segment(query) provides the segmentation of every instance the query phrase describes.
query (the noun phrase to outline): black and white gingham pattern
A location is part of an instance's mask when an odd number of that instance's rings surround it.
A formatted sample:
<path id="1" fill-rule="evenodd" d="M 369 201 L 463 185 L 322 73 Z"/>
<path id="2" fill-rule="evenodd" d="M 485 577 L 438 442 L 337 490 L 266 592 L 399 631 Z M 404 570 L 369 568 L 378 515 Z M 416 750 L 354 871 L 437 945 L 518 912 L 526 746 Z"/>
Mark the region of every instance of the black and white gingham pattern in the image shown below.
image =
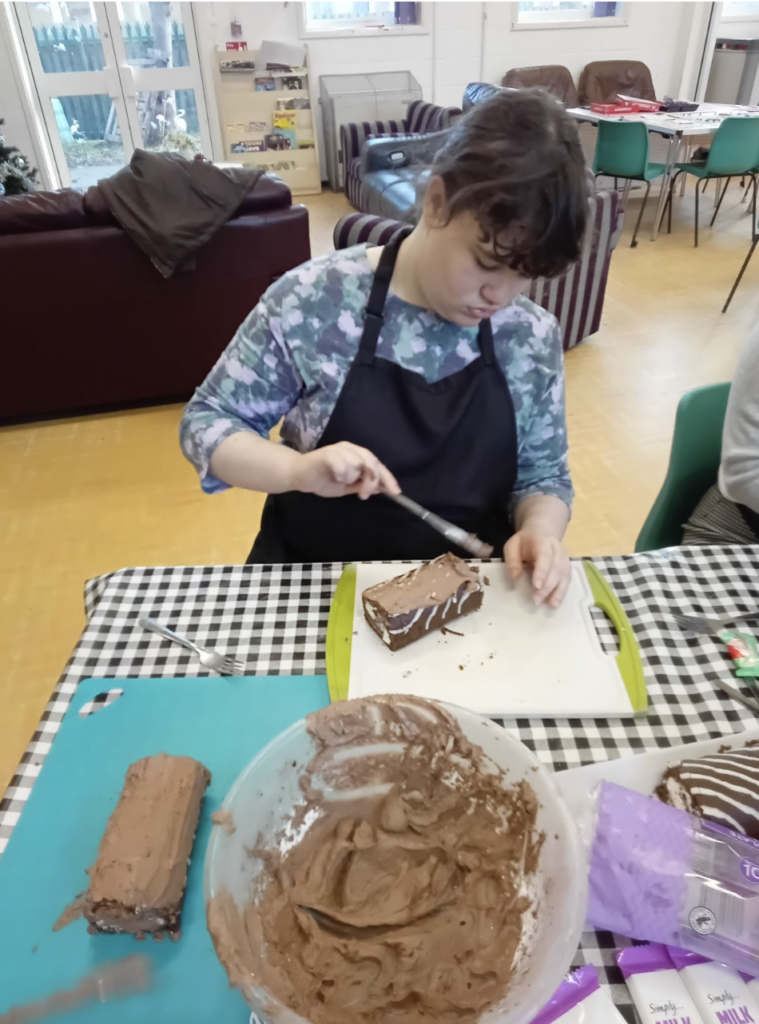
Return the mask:
<path id="1" fill-rule="evenodd" d="M 138 627 L 139 616 L 150 615 L 205 644 L 244 660 L 249 674 L 322 674 L 325 670 L 325 637 L 331 597 L 342 570 L 338 565 L 307 566 L 131 568 L 89 581 L 85 594 L 88 623 L 0 806 L 0 855 L 5 846 L 77 685 L 85 677 L 183 676 L 204 674 L 193 655 Z M 740 732 L 756 719 L 713 685 L 717 675 L 737 686 L 726 651 L 715 638 L 687 638 L 670 623 L 673 610 L 719 617 L 759 608 L 759 547 L 719 548 L 682 548 L 641 555 L 595 559 L 620 599 L 638 639 L 648 681 L 650 711 L 641 720 L 518 720 L 505 723 L 548 765 L 558 770 L 658 748 Z M 614 948 L 630 942 L 594 932 L 586 936 L 575 963 L 594 963 L 612 989 L 613 997 L 630 1021 L 634 1020 L 628 994 L 614 961 Z M 561 659 L 546 633 L 546 657 Z"/>

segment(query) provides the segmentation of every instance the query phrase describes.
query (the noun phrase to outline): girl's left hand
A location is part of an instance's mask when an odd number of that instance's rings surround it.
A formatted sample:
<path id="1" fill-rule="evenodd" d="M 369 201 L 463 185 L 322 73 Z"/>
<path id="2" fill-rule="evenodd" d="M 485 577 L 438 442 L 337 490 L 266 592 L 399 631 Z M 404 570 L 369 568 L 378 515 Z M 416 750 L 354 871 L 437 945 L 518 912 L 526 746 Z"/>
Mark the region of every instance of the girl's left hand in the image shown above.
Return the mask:
<path id="1" fill-rule="evenodd" d="M 546 603 L 553 608 L 557 608 L 565 598 L 571 579 L 571 565 L 570 560 L 561 542 L 557 537 L 531 529 L 527 527 L 514 534 L 504 547 L 504 558 L 507 569 L 512 579 L 519 579 L 523 574 L 526 565 L 532 571 L 533 599 L 537 605 Z"/>

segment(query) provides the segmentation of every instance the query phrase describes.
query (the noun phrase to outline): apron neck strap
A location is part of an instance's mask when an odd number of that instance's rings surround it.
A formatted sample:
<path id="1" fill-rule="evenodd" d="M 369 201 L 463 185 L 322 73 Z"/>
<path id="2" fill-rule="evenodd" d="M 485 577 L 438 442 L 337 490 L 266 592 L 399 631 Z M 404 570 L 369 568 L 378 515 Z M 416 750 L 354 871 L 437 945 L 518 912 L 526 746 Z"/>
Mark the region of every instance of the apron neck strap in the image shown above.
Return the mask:
<path id="1" fill-rule="evenodd" d="M 492 329 L 491 320 L 488 318 L 480 321 L 478 332 L 478 343 L 481 355 L 485 364 L 489 366 L 495 365 L 494 339 Z"/>
<path id="2" fill-rule="evenodd" d="M 399 249 L 403 241 L 412 231 L 412 227 L 406 227 L 398 232 L 384 247 L 375 273 L 364 317 L 364 328 L 360 343 L 358 356 L 360 363 L 371 363 L 375 356 L 377 345 L 384 320 L 384 309 Z M 478 332 L 478 344 L 485 365 L 495 365 L 494 341 L 490 319 L 480 321 Z"/>
<path id="3" fill-rule="evenodd" d="M 375 357 L 377 344 L 384 319 L 384 309 L 399 249 L 402 242 L 412 231 L 411 226 L 400 230 L 384 247 L 374 277 L 364 317 L 364 328 L 359 349 L 359 358 L 362 363 L 371 362 Z"/>

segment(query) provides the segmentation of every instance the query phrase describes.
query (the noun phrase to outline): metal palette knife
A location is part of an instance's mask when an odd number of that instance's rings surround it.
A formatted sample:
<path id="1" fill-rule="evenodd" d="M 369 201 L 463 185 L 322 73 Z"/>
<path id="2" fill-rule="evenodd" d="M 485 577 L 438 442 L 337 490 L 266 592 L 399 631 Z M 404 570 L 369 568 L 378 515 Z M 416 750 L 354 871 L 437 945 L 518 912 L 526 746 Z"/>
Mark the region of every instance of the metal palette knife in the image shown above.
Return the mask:
<path id="1" fill-rule="evenodd" d="M 475 557 L 484 559 L 492 557 L 494 547 L 480 540 L 476 535 L 468 533 L 463 529 L 431 512 L 403 494 L 395 495 L 388 494 L 387 497 L 422 520 L 452 543 L 458 546 Z"/>

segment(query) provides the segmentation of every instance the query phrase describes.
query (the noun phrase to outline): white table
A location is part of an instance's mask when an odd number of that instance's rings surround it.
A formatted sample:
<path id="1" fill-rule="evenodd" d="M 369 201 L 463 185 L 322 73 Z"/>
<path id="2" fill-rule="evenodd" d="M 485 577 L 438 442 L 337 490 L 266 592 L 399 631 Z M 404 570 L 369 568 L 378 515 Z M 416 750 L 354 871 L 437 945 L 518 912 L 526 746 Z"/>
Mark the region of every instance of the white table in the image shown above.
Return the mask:
<path id="1" fill-rule="evenodd" d="M 576 120 L 597 125 L 600 121 L 642 122 L 649 130 L 670 138 L 657 211 L 651 234 L 651 241 L 656 240 L 660 226 L 669 187 L 680 150 L 683 138 L 713 135 L 726 117 L 759 117 L 759 107 L 709 103 L 701 103 L 696 111 L 679 113 L 640 113 L 605 115 L 595 113 L 588 108 L 569 108 L 568 113 Z"/>

